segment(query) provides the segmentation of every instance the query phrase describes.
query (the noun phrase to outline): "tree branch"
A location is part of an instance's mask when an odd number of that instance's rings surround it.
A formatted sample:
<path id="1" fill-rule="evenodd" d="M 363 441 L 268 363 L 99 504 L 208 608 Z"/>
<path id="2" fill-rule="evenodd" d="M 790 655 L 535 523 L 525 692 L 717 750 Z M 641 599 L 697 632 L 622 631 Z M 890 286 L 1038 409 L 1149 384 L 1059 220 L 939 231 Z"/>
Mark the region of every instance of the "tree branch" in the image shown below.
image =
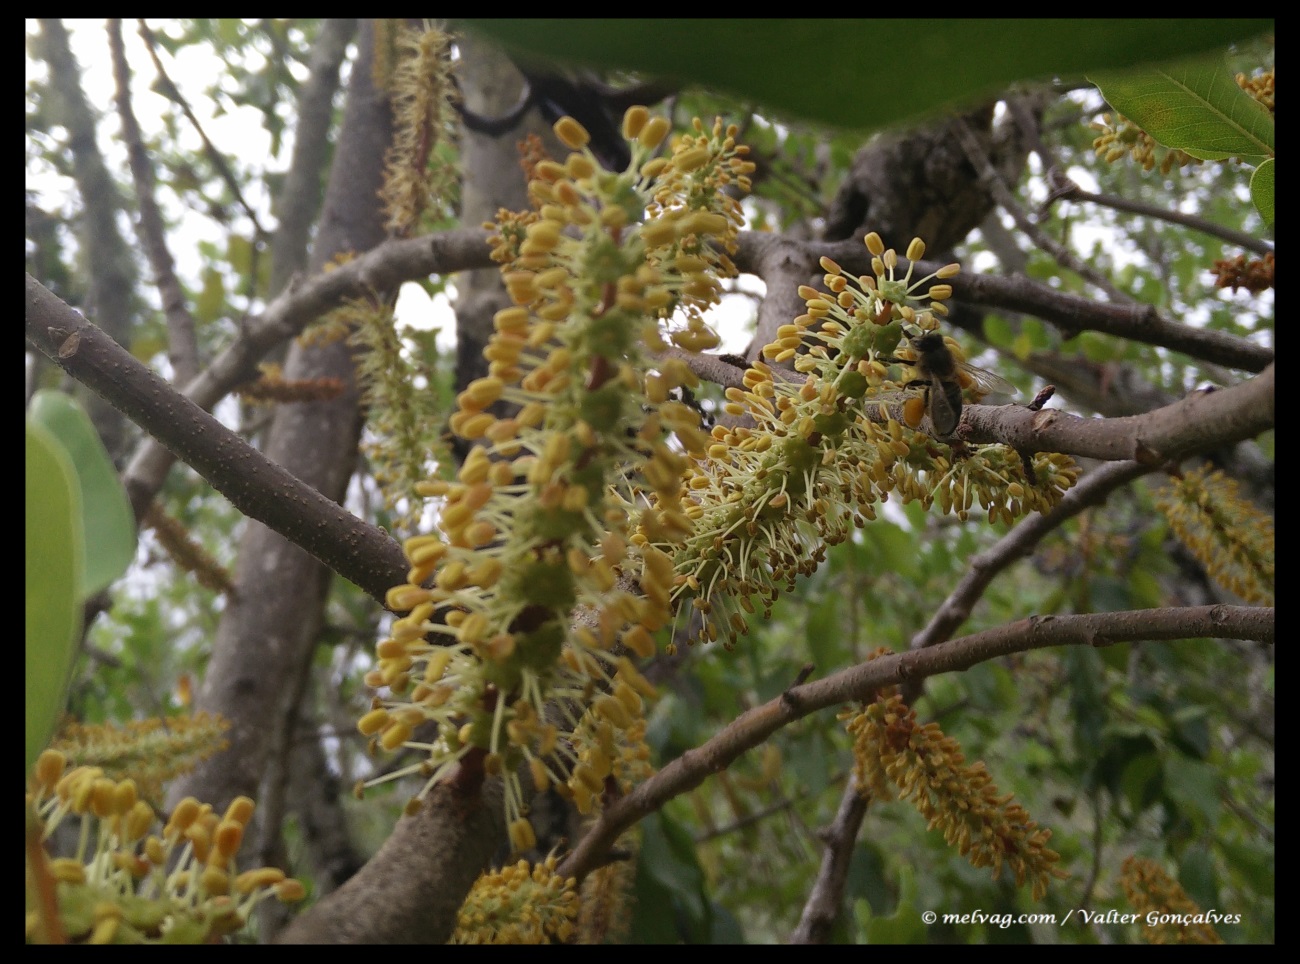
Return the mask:
<path id="1" fill-rule="evenodd" d="M 800 922 L 788 939 L 791 944 L 828 944 L 832 929 L 843 905 L 843 896 L 857 835 L 868 808 L 868 801 L 861 795 L 856 779 L 849 774 L 834 821 L 819 833 L 825 847 L 818 876 L 805 902 Z"/>
<path id="2" fill-rule="evenodd" d="M 90 387 L 151 434 L 226 496 L 241 512 L 280 532 L 332 569 L 382 602 L 388 588 L 403 581 L 408 566 L 400 547 L 386 532 L 359 519 L 270 460 L 170 386 L 91 323 L 28 275 L 26 282 L 26 333 L 29 342 L 73 377 Z"/>
<path id="3" fill-rule="evenodd" d="M 58 19 L 41 20 L 43 54 L 49 66 L 54 105 L 67 131 L 67 142 L 73 161 L 73 173 L 82 205 L 77 236 L 83 252 L 88 288 L 82 308 L 96 318 L 101 328 L 120 341 L 127 340 L 132 321 L 137 275 L 134 258 L 119 230 L 117 217 L 125 208 L 119 189 L 97 147 L 94 116 L 81 88 L 78 65 L 72 53 L 68 33 Z M 111 408 L 92 395 L 86 408 L 110 455 L 115 461 L 123 458 L 131 445 L 124 422 Z"/>
<path id="4" fill-rule="evenodd" d="M 193 111 L 168 74 L 158 53 L 156 39 L 144 20 L 140 18 L 138 31 L 147 48 L 166 96 L 178 105 L 200 138 L 209 160 L 252 224 L 257 235 L 264 238 L 270 236 L 260 223 L 256 212 L 243 196 L 243 191 L 238 179 L 231 170 L 224 156 L 211 141 Z"/>
<path id="5" fill-rule="evenodd" d="M 1104 503 L 1115 490 L 1158 468 L 1136 462 L 1116 462 L 1087 473 L 1048 513 L 1026 516 L 994 545 L 972 557 L 966 572 L 936 609 L 928 624 L 910 640 L 910 649 L 916 650 L 934 646 L 948 639 L 966 619 L 995 577 L 1020 559 L 1026 558 L 1047 535 L 1087 509 Z M 903 694 L 908 703 L 914 703 L 921 693 L 923 681 L 917 680 L 904 687 Z"/>
<path id="6" fill-rule="evenodd" d="M 1250 372 L 1258 372 L 1275 359 L 1273 350 L 1222 332 L 1183 325 L 1164 317 L 1151 305 L 1113 305 L 1056 290 L 1047 285 L 1022 277 L 960 274 L 946 282 L 953 287 L 953 297 L 959 301 L 1033 315 L 1058 327 L 1068 338 L 1090 329 L 1180 352 L 1191 357 Z M 861 241 L 809 242 L 761 232 L 742 232 L 738 237 L 738 249 L 733 259 L 739 270 L 768 279 L 771 262 L 810 266 L 799 283 L 809 283 L 809 278 L 819 278 L 818 257 L 829 256 L 847 270 L 859 274 L 870 273 L 870 256 Z M 920 278 L 943 267 L 937 262 L 917 261 L 915 273 Z M 765 336 L 761 324 L 758 335 Z"/>
<path id="7" fill-rule="evenodd" d="M 1083 418 L 1053 407 L 1035 411 L 1023 405 L 964 405 L 956 436 L 969 444 L 1003 443 L 1026 455 L 1038 452 L 1052 452 L 1107 461 L 1137 460 L 1150 464 L 1177 460 L 1253 438 L 1274 426 L 1274 371 L 1271 365 L 1256 377 L 1227 389 L 1195 392 L 1162 408 L 1141 415 L 1110 418 Z M 862 414 L 874 422 L 901 421 L 902 399 L 892 398 L 875 403 L 868 397 L 862 403 Z"/>
<path id="8" fill-rule="evenodd" d="M 1090 203 L 1141 216 L 1176 223 L 1261 255 L 1274 251 L 1274 245 L 1270 242 L 1245 232 L 1234 230 L 1199 217 L 1132 199 L 1112 195 L 1098 194 L 1086 191 L 1057 170 L 1053 179 L 1053 190 L 1043 208 L 1062 200 L 1069 200 Z"/>
<path id="9" fill-rule="evenodd" d="M 210 409 L 236 385 L 255 377 L 257 364 L 273 347 L 298 334 L 303 328 L 348 298 L 362 296 L 373 291 L 394 290 L 404 281 L 490 264 L 487 231 L 479 228 L 456 230 L 416 239 L 390 240 L 344 264 L 289 287 L 260 314 L 246 322 L 239 337 L 210 363 L 184 390 L 183 395 L 203 409 Z M 146 442 L 136 451 L 123 477 L 139 517 L 141 504 L 147 504 L 160 487 L 173 458 L 162 445 Z"/>
<path id="10" fill-rule="evenodd" d="M 1105 460 L 1172 461 L 1249 439 L 1275 426 L 1274 369 L 1271 364 L 1254 378 L 1226 389 L 1209 392 L 1195 392 L 1167 406 L 1142 415 L 1089 420 L 1057 409 L 1030 410 L 1022 406 L 969 405 L 963 408 L 960 437 L 970 443 L 1004 442 L 1022 453 L 1061 452 L 1072 456 Z"/>
<path id="11" fill-rule="evenodd" d="M 778 697 L 741 715 L 721 732 L 695 749 L 689 750 L 606 809 L 558 869 L 560 875 L 581 878 L 601 863 L 603 856 L 624 831 L 677 796 L 700 785 L 708 776 L 728 766 L 742 753 L 761 743 L 783 726 L 838 703 L 865 700 L 882 687 L 966 669 L 993 658 L 1055 646 L 1076 645 L 1104 646 L 1116 643 L 1208 637 L 1247 639 L 1273 643 L 1275 612 L 1272 608 L 1206 606 L 1081 615 L 1028 617 L 1001 627 L 953 640 L 927 649 L 883 657 L 855 666 L 818 681 L 791 688 Z"/>
<path id="12" fill-rule="evenodd" d="M 465 796 L 452 781 L 435 785 L 421 809 L 413 816 L 403 816 L 375 855 L 351 879 L 306 910 L 277 937 L 277 943 L 344 944 L 445 944 L 454 929 L 457 913 L 474 881 L 491 859 L 505 833 L 500 781 L 491 780 L 485 784 L 481 795 Z"/>
<path id="13" fill-rule="evenodd" d="M 320 209 L 322 175 L 329 153 L 329 135 L 333 117 L 333 99 L 339 87 L 340 70 L 349 43 L 357 32 L 357 20 L 347 18 L 327 18 L 322 21 L 313 46 L 308 66 L 309 75 L 298 91 L 293 152 L 281 191 L 273 200 L 272 209 L 278 222 L 272 242 L 270 294 L 279 295 L 293 275 L 307 267 L 306 253 L 312 225 Z"/>
<path id="14" fill-rule="evenodd" d="M 1061 266 L 1077 274 L 1116 301 L 1128 304 L 1134 301 L 1132 297 L 1116 289 L 1109 280 L 1092 269 L 1063 245 L 1050 238 L 1033 223 L 990 160 L 981 143 L 969 126 L 959 117 L 952 123 L 952 130 L 968 160 L 975 169 L 982 185 L 992 196 L 1001 208 L 1007 212 L 1030 241 L 1053 258 Z"/>
<path id="15" fill-rule="evenodd" d="M 109 19 L 108 30 L 116 90 L 116 101 L 139 211 L 137 235 L 153 270 L 167 324 L 169 357 L 177 384 L 189 381 L 199 370 L 199 356 L 194 319 L 187 308 L 182 287 L 175 271 L 174 260 L 167 246 L 163 221 L 155 195 L 156 179 L 131 102 L 130 73 L 123 44 L 120 19 Z"/>

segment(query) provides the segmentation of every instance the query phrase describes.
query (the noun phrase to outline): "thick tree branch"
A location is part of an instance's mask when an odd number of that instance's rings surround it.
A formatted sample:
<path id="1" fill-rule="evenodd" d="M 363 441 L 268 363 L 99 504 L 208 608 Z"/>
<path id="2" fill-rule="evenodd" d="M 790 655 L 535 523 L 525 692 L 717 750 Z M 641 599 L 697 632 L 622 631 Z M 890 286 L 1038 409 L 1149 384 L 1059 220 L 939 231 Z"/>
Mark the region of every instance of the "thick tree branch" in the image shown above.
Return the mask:
<path id="1" fill-rule="evenodd" d="M 491 858 L 505 834 L 500 782 L 488 781 L 481 794 L 465 797 L 452 781 L 436 785 L 417 814 L 403 817 L 376 854 L 350 880 L 305 911 L 278 936 L 277 943 L 344 944 L 444 944 L 449 939 L 465 895 Z"/>
<path id="2" fill-rule="evenodd" d="M 1123 642 L 1169 641 L 1201 637 L 1243 639 L 1273 643 L 1275 631 L 1275 610 L 1261 607 L 1205 606 L 1081 615 L 1027 617 L 1010 624 L 924 649 L 880 658 L 847 669 L 819 681 L 793 687 L 780 696 L 741 715 L 718 734 L 695 749 L 687 751 L 605 810 L 557 870 L 562 875 L 581 878 L 603 862 L 604 855 L 624 831 L 675 797 L 690 790 L 793 721 L 841 703 L 868 699 L 879 688 L 966 669 L 997 657 L 1044 648 L 1071 645 L 1105 646 Z"/>
<path id="3" fill-rule="evenodd" d="M 1256 377 L 1227 389 L 1198 392 L 1144 415 L 1086 419 L 1053 407 L 1035 411 L 1023 405 L 964 405 L 956 435 L 961 441 L 972 444 L 1003 443 L 1026 455 L 1038 452 L 1053 452 L 1106 461 L 1136 460 L 1151 464 L 1173 461 L 1250 439 L 1275 426 L 1274 369 L 1271 365 Z M 873 421 L 902 420 L 900 399 L 894 398 L 874 404 L 869 397 L 862 402 L 862 415 Z"/>
<path id="4" fill-rule="evenodd" d="M 1135 460 L 1144 462 L 1173 461 L 1252 438 L 1275 426 L 1274 367 L 1270 365 L 1254 378 L 1229 388 L 1211 392 L 1195 392 L 1167 406 L 1142 415 L 1105 419 L 1085 419 L 1055 408 L 1032 411 L 1022 406 L 964 406 L 959 436 L 969 443 L 1002 442 L 1023 453 L 1056 452 L 1108 461 Z"/>
<path id="5" fill-rule="evenodd" d="M 386 532 L 359 519 L 269 459 L 169 385 L 91 323 L 28 275 L 26 282 L 26 334 L 30 343 L 79 381 L 93 389 L 165 445 L 227 497 L 241 512 L 282 533 L 336 572 L 382 601 L 388 588 L 403 581 L 408 566 L 399 546 Z"/>

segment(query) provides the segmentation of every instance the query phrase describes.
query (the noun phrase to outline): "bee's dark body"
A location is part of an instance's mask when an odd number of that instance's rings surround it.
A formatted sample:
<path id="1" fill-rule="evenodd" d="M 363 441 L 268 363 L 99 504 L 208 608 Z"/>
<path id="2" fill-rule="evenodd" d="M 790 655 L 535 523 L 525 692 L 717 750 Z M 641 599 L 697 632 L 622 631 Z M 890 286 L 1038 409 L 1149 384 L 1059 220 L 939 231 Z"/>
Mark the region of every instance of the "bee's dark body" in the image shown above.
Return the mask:
<path id="1" fill-rule="evenodd" d="M 937 437 L 950 437 L 957 430 L 963 411 L 963 390 L 970 390 L 978 399 L 995 394 L 1014 396 L 1017 391 L 1015 387 L 995 373 L 960 362 L 939 333 L 931 332 L 910 339 L 911 357 L 893 357 L 887 361 L 911 367 L 916 376 L 903 385 L 905 392 L 921 389 L 926 413 Z M 908 421 L 914 427 L 920 420 L 918 415 L 915 422 Z"/>
<path id="2" fill-rule="evenodd" d="M 924 386 L 927 413 L 936 432 L 943 436 L 951 435 L 959 424 L 963 406 L 962 390 L 957 361 L 946 345 L 942 336 L 934 333 L 929 333 L 913 340 L 912 345 L 918 356 L 911 363 L 919 376 L 914 383 Z"/>

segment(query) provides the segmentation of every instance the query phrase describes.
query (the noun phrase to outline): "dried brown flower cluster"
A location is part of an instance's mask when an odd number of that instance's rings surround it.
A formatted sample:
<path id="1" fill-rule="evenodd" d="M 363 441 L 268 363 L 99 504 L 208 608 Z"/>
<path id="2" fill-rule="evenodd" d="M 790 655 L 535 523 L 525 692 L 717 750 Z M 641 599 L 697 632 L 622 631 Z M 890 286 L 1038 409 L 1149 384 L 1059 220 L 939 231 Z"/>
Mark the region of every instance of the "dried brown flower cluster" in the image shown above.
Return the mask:
<path id="1" fill-rule="evenodd" d="M 943 735 L 937 723 L 919 724 L 913 711 L 897 692 L 883 693 L 861 711 L 851 715 L 847 730 L 854 736 L 855 775 L 862 793 L 887 800 L 897 795 L 912 802 L 929 823 L 929 828 L 942 830 L 945 841 L 977 867 L 989 867 L 996 879 L 1005 864 L 1013 873 L 1018 887 L 1030 883 L 1034 900 L 1043 898 L 1052 879 L 1068 876 L 1056 866 L 1060 855 L 1046 846 L 1052 831 L 1038 826 L 1010 794 L 1001 795 L 982 762 L 968 766 L 957 742 Z"/>

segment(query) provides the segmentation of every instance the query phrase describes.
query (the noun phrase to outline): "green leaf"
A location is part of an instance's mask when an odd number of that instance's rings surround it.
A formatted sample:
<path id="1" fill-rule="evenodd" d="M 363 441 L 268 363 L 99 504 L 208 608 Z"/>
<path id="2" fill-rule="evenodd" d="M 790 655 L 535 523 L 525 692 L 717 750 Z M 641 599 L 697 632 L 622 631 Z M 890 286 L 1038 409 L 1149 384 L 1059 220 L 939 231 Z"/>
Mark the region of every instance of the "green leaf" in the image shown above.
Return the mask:
<path id="1" fill-rule="evenodd" d="M 1274 176 L 1275 162 L 1274 158 L 1268 158 L 1256 169 L 1252 177 L 1250 185 L 1252 200 L 1267 226 L 1271 227 L 1274 223 Z"/>
<path id="2" fill-rule="evenodd" d="M 136 544 L 136 529 L 134 515 L 119 477 L 88 415 L 75 399 L 63 392 L 42 390 L 33 397 L 28 416 L 48 430 L 66 452 L 72 466 L 82 508 L 82 544 L 91 549 L 84 562 L 84 581 L 79 589 L 83 600 L 107 587 L 124 572 L 134 556 Z"/>
<path id="3" fill-rule="evenodd" d="M 231 234 L 227 243 L 227 255 L 230 268 L 237 276 L 244 277 L 251 275 L 253 266 L 253 245 L 249 238 L 236 234 Z"/>
<path id="4" fill-rule="evenodd" d="M 1162 773 L 1159 757 L 1155 753 L 1132 757 L 1124 768 L 1120 781 L 1120 787 L 1134 814 L 1139 813 L 1155 802 L 1159 795 Z"/>
<path id="5" fill-rule="evenodd" d="M 1178 804 L 1186 817 L 1193 820 L 1197 826 L 1205 829 L 1212 828 L 1222 809 L 1220 790 L 1222 781 L 1216 768 L 1208 764 L 1189 759 L 1179 754 L 1171 754 L 1164 762 L 1164 788 L 1169 797 Z"/>
<path id="6" fill-rule="evenodd" d="M 1178 879 L 1191 898 L 1203 907 L 1214 907 L 1218 902 L 1217 874 L 1214 857 L 1206 845 L 1207 841 L 1202 840 L 1200 844 L 1191 847 L 1181 856 Z"/>
<path id="7" fill-rule="evenodd" d="M 815 664 L 820 667 L 836 666 L 843 657 L 845 650 L 844 634 L 841 625 L 839 607 L 840 597 L 832 592 L 824 597 L 808 616 L 807 627 L 805 635 L 811 656 Z"/>
<path id="8" fill-rule="evenodd" d="M 722 90 L 796 116 L 848 128 L 875 130 L 949 105 L 976 101 L 1019 81 L 1082 74 L 1086 71 L 1116 69 L 1222 48 L 1231 41 L 1273 29 L 1273 20 L 1165 20 L 1085 19 L 1081 20 L 839 19 L 718 19 L 542 20 L 538 19 L 467 20 L 466 24 L 524 55 L 604 67 L 629 69 Z"/>
<path id="9" fill-rule="evenodd" d="M 983 333 L 986 340 L 994 347 L 1005 350 L 1010 350 L 1016 334 L 1015 330 L 1007 319 L 997 314 L 989 314 L 984 317 Z"/>
<path id="10" fill-rule="evenodd" d="M 897 525 L 882 519 L 873 524 L 871 531 L 870 547 L 877 553 L 881 569 L 895 573 L 900 579 L 911 580 L 917 578 L 920 572 L 921 558 L 917 550 L 915 533 L 909 533 Z"/>
<path id="11" fill-rule="evenodd" d="M 47 430 L 29 420 L 26 426 L 25 464 L 26 568 L 26 707 L 25 736 L 26 770 L 30 772 L 39 753 L 48 744 L 65 703 L 71 663 L 80 633 L 81 597 L 78 588 L 82 580 L 83 552 L 80 503 L 71 460 Z"/>
<path id="12" fill-rule="evenodd" d="M 662 811 L 642 823 L 644 831 L 637 869 L 636 893 L 638 898 L 631 936 L 637 942 L 678 942 L 685 939 L 691 942 L 704 941 L 711 928 L 711 903 L 707 898 L 703 871 L 699 864 L 694 844 L 686 829 Z"/>
<path id="13" fill-rule="evenodd" d="M 1273 116 L 1237 85 L 1220 59 L 1187 62 L 1123 74 L 1090 75 L 1109 104 L 1166 147 L 1180 149 L 1200 159 L 1261 158 L 1274 156 Z"/>
<path id="14" fill-rule="evenodd" d="M 868 943 L 877 944 L 923 944 L 927 938 L 926 926 L 916 905 L 918 889 L 913 870 L 908 866 L 899 867 L 898 878 L 899 895 L 896 912 L 888 917 L 874 913 L 867 900 L 858 900 L 853 904 L 854 915 L 859 928 Z"/>
<path id="15" fill-rule="evenodd" d="M 209 323 L 220 317 L 223 312 L 226 301 L 223 276 L 216 268 L 209 266 L 202 270 L 202 288 L 195 300 L 194 319 L 201 324 Z"/>

